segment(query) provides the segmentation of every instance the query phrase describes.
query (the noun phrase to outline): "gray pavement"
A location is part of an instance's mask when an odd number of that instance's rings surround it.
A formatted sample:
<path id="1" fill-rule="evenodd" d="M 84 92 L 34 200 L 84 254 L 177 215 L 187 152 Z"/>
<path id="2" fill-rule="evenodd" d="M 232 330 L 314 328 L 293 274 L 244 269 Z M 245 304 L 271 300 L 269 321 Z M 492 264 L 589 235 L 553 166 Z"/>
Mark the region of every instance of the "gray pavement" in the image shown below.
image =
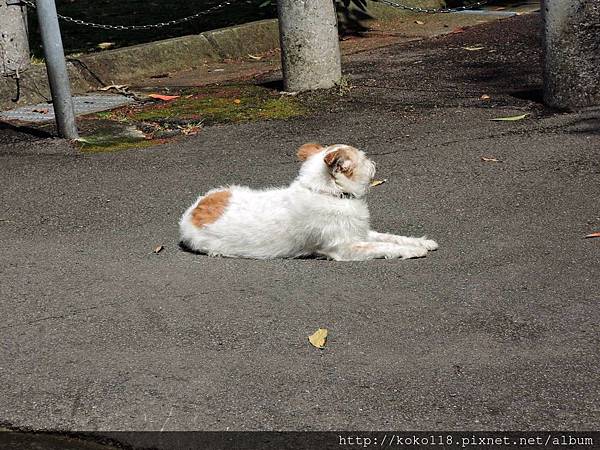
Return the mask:
<path id="1" fill-rule="evenodd" d="M 600 230 L 600 111 L 565 113 L 545 109 L 540 103 L 539 16 L 531 15 L 488 24 L 441 38 L 393 46 L 354 55 L 344 66 L 354 88 L 346 96 L 314 95 L 315 113 L 300 119 L 211 127 L 198 135 L 158 147 L 109 154 L 79 155 L 63 141 L 0 129 L 0 277 L 1 352 L 0 357 L 0 423 L 16 427 L 63 430 L 223 430 L 444 429 L 448 430 L 541 429 L 598 430 L 600 421 L 599 345 L 600 239 L 582 239 L 585 234 Z M 349 143 L 367 151 L 378 164 L 379 174 L 390 181 L 373 190 L 370 201 L 374 229 L 405 234 L 428 234 L 441 248 L 424 259 L 343 263 L 311 259 L 263 261 L 213 258 L 183 252 L 177 248 L 177 219 L 200 191 L 230 183 L 264 186 L 288 184 L 298 170 L 293 151 L 305 141 Z M 321 326 L 331 331 L 326 348 L 320 351 L 308 345 L 307 336 Z M 524 121 L 501 123 L 489 119 L 528 113 Z M 151 253 L 158 244 L 166 247 L 160 254 Z"/>

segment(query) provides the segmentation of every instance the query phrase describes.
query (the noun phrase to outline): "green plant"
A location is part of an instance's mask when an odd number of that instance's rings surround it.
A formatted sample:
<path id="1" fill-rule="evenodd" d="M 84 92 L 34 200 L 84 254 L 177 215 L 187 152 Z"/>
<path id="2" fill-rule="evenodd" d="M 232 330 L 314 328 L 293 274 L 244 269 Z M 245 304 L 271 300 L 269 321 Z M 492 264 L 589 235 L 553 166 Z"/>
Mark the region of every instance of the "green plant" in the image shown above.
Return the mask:
<path id="1" fill-rule="evenodd" d="M 336 90 L 338 95 L 340 96 L 344 96 L 350 93 L 353 87 L 350 80 L 348 76 L 342 76 L 340 80 L 336 83 Z"/>

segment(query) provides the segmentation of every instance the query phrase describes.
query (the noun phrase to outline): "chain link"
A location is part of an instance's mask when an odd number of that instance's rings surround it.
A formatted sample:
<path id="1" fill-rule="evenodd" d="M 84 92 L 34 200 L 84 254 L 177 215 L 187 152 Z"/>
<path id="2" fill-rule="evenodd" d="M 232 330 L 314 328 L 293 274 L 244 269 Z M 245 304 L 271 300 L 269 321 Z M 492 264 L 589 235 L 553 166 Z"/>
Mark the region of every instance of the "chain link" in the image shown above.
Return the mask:
<path id="1" fill-rule="evenodd" d="M 156 29 L 179 24 L 188 22 L 210 13 L 224 7 L 232 4 L 232 0 L 227 0 L 206 10 L 194 14 L 183 18 L 146 25 L 134 25 L 130 26 L 120 25 L 112 25 L 93 23 L 63 15 L 57 14 L 58 18 L 64 21 L 84 26 L 108 30 L 119 30 L 123 31 L 128 30 L 143 30 Z M 33 8 L 36 8 L 36 4 L 32 1 L 28 0 L 21 0 L 22 3 Z"/>
<path id="2" fill-rule="evenodd" d="M 389 6 L 406 10 L 417 13 L 425 13 L 429 14 L 440 13 L 450 13 L 463 11 L 482 6 L 487 4 L 490 0 L 484 0 L 472 3 L 454 8 L 424 8 L 416 6 L 410 6 L 401 4 L 388 0 L 372 0 Z"/>

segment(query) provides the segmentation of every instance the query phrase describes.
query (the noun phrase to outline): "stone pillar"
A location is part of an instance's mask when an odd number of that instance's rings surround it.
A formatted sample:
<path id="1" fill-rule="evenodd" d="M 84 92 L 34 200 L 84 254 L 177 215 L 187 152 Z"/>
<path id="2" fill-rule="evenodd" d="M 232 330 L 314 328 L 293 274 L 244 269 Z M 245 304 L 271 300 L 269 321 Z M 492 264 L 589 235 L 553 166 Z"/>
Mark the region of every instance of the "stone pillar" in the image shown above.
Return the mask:
<path id="1" fill-rule="evenodd" d="M 341 65 L 336 13 L 333 0 L 278 0 L 278 10 L 284 81 L 284 90 L 289 91 L 302 91 L 333 87 L 341 78 Z"/>
<path id="2" fill-rule="evenodd" d="M 575 109 L 588 106 L 600 105 L 600 0 L 543 0 L 542 7 L 544 34 L 544 100 L 547 105 L 562 109 Z"/>
<path id="3" fill-rule="evenodd" d="M 27 30 L 26 7 L 18 2 L 7 0 L 0 0 L 0 75 L 10 76 L 15 75 L 27 69 L 30 64 L 30 60 Z"/>

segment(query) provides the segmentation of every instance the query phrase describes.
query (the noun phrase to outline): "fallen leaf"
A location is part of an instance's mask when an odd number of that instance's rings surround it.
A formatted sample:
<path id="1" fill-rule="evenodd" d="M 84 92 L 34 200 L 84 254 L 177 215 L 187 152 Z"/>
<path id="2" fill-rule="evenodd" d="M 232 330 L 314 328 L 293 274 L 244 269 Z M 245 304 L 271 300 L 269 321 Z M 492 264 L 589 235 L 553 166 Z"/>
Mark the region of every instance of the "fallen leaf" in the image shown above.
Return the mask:
<path id="1" fill-rule="evenodd" d="M 247 56 L 252 59 L 255 60 L 261 60 L 262 58 L 261 56 L 257 56 L 249 54 Z"/>
<path id="2" fill-rule="evenodd" d="M 156 247 L 153 251 L 154 254 L 158 254 L 159 253 L 164 249 L 164 246 L 162 245 L 160 245 Z"/>
<path id="3" fill-rule="evenodd" d="M 371 187 L 375 187 L 383 184 L 387 182 L 387 179 L 382 179 L 384 180 L 373 180 L 370 184 Z"/>
<path id="4" fill-rule="evenodd" d="M 236 99 L 233 101 L 234 103 L 239 105 L 241 102 L 241 100 L 240 99 Z"/>
<path id="5" fill-rule="evenodd" d="M 124 85 L 111 85 L 100 88 L 97 90 L 103 91 L 107 91 L 112 89 L 119 90 L 124 90 L 128 88 L 128 85 L 122 84 Z"/>
<path id="6" fill-rule="evenodd" d="M 496 121 L 518 121 L 526 118 L 529 114 L 523 114 L 521 115 L 514 116 L 495 118 L 489 120 Z"/>
<path id="7" fill-rule="evenodd" d="M 103 42 L 98 44 L 97 43 L 97 48 L 104 50 L 112 47 L 116 44 L 113 42 Z"/>
<path id="8" fill-rule="evenodd" d="M 197 134 L 202 131 L 202 126 L 201 122 L 196 124 L 190 124 L 183 126 L 179 126 L 177 127 L 181 132 L 184 135 L 193 135 Z"/>
<path id="9" fill-rule="evenodd" d="M 325 345 L 328 333 L 328 331 L 329 330 L 320 328 L 314 333 L 310 336 L 308 338 L 310 343 L 315 347 L 321 349 L 323 349 Z"/>
<path id="10" fill-rule="evenodd" d="M 153 94 L 149 94 L 148 97 L 161 100 L 164 101 L 170 101 L 180 97 L 179 95 L 171 95 Z"/>
<path id="11" fill-rule="evenodd" d="M 426 23 L 424 22 L 419 20 L 415 20 L 415 22 L 414 23 L 419 25 L 423 25 Z"/>
<path id="12" fill-rule="evenodd" d="M 461 27 L 457 27 L 453 29 L 450 34 L 452 34 L 463 33 L 465 30 L 465 28 Z"/>
<path id="13" fill-rule="evenodd" d="M 33 109 L 32 112 L 34 112 L 42 114 L 47 114 L 49 113 L 49 109 L 47 108 L 41 108 L 39 109 Z"/>
<path id="14" fill-rule="evenodd" d="M 480 46 L 469 46 L 465 47 L 461 47 L 465 50 L 470 51 L 478 51 L 483 49 L 486 47 Z"/>
<path id="15" fill-rule="evenodd" d="M 484 94 L 479 98 L 482 100 L 488 100 L 492 97 L 488 96 L 490 95 Z"/>
<path id="16" fill-rule="evenodd" d="M 492 157 L 486 157 L 482 156 L 481 159 L 482 161 L 487 162 L 501 162 L 497 159 Z"/>
<path id="17" fill-rule="evenodd" d="M 596 238 L 600 237 L 600 232 L 595 232 L 590 234 L 589 234 L 584 237 L 586 238 Z"/>

